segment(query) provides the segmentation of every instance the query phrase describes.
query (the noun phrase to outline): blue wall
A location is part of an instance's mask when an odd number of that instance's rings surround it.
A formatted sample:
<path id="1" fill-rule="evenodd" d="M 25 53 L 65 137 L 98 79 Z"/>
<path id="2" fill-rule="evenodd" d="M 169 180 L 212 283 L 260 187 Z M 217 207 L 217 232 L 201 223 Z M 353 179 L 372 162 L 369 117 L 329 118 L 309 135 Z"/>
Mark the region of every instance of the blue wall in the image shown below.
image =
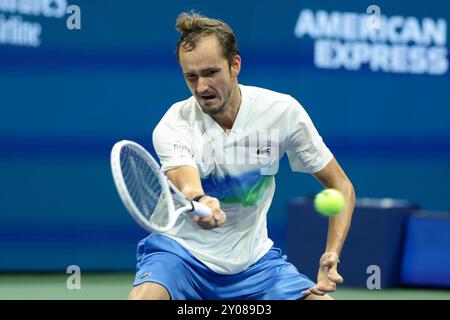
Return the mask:
<path id="1" fill-rule="evenodd" d="M 23 15 L 23 20 L 40 23 L 42 27 L 41 46 L 37 48 L 0 44 L 0 270 L 60 270 L 71 264 L 78 264 L 83 269 L 129 269 L 134 267 L 134 251 L 137 240 L 145 235 L 128 216 L 114 189 L 109 167 L 109 151 L 115 141 L 125 138 L 138 141 L 151 149 L 151 132 L 167 108 L 173 103 L 189 96 L 174 55 L 174 49 L 178 38 L 174 25 L 177 15 L 183 11 L 193 9 L 228 22 L 237 34 L 243 61 L 240 83 L 259 86 L 291 94 L 303 104 L 325 140 L 353 182 L 359 197 L 390 197 L 407 199 L 428 210 L 448 210 L 450 195 L 450 80 L 448 72 L 442 75 L 417 75 L 369 71 L 367 65 L 358 71 L 319 69 L 314 64 L 314 39 L 294 37 L 294 29 L 300 12 L 304 9 L 364 13 L 370 2 L 352 1 L 338 4 L 326 1 L 229 1 L 220 3 L 208 1 L 173 1 L 169 4 L 138 1 L 71 1 L 82 9 L 81 30 L 67 30 L 65 19 Z M 285 205 L 291 197 L 315 194 L 322 188 L 311 176 L 298 174 L 293 179 L 288 164 L 283 160 L 277 179 L 277 191 L 269 217 L 270 233 L 280 247 L 285 248 Z M 399 2 L 377 1 L 384 15 L 450 20 L 450 5 L 437 1 L 424 7 L 422 2 Z M 5 18 L 13 15 L 0 8 L 0 12 Z"/>

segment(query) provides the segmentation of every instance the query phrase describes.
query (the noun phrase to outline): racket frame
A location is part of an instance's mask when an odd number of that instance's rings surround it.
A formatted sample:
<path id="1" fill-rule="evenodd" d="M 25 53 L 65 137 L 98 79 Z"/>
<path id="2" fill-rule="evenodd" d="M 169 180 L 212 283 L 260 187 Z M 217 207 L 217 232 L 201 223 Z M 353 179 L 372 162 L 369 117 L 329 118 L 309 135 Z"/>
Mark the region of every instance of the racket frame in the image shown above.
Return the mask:
<path id="1" fill-rule="evenodd" d="M 165 232 L 173 228 L 179 216 L 184 213 L 192 213 L 201 217 L 208 215 L 211 211 L 210 208 L 197 202 L 191 201 L 185 197 L 167 177 L 161 170 L 159 165 L 146 149 L 137 143 L 129 140 L 123 140 L 118 142 L 113 146 L 110 159 L 113 178 L 116 188 L 122 201 L 130 214 L 142 228 L 150 232 Z M 160 185 L 162 189 L 162 194 L 165 194 L 166 198 L 165 200 L 169 211 L 174 212 L 174 218 L 164 227 L 155 226 L 143 215 L 135 204 L 127 188 L 122 172 L 120 161 L 120 155 L 122 148 L 127 145 L 136 148 L 143 152 L 148 159 L 150 166 L 157 176 Z M 182 205 L 180 208 L 175 209 L 175 200 Z"/>

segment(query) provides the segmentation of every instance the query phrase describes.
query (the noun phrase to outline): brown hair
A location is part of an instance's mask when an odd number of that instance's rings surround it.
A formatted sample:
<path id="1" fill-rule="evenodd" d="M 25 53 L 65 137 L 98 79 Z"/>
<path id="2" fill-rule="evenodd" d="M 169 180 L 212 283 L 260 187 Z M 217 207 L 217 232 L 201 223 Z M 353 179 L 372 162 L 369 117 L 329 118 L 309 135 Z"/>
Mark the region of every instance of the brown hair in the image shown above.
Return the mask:
<path id="1" fill-rule="evenodd" d="M 176 21 L 176 28 L 181 34 L 180 38 L 177 44 L 176 52 L 178 61 L 179 61 L 179 52 L 181 45 L 185 51 L 190 51 L 195 49 L 196 43 L 202 38 L 211 35 L 215 35 L 221 47 L 223 56 L 227 60 L 230 67 L 232 66 L 233 57 L 239 53 L 236 38 L 233 31 L 229 26 L 229 25 L 219 20 L 213 19 L 207 17 L 193 12 L 189 13 L 184 12 L 179 15 Z"/>

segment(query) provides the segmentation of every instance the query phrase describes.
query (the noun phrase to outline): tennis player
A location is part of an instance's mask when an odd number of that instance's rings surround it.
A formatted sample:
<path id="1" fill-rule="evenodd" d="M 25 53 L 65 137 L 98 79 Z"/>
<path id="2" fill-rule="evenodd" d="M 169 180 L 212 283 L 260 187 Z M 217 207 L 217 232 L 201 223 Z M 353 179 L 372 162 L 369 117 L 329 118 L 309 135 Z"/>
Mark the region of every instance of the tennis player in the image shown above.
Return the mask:
<path id="1" fill-rule="evenodd" d="M 303 107 L 292 96 L 238 83 L 241 61 L 234 33 L 226 23 L 194 13 L 182 13 L 175 24 L 181 35 L 177 48 L 177 56 L 187 85 L 192 94 L 190 98 L 172 105 L 153 132 L 153 144 L 168 178 L 188 197 L 212 208 L 212 214 L 204 218 L 182 215 L 173 229 L 163 234 L 152 234 L 138 244 L 136 278 L 129 299 L 274 299 L 332 299 L 329 295 L 343 279 L 337 271 L 339 256 L 351 223 L 355 196 L 351 183 L 323 141 Z M 346 197 L 346 206 L 342 213 L 330 219 L 326 248 L 318 263 L 317 283 L 300 273 L 287 259 L 268 236 L 266 218 L 275 190 L 275 174 L 278 168 L 278 161 L 286 153 L 293 171 L 310 173 L 325 187 L 339 189 Z"/>

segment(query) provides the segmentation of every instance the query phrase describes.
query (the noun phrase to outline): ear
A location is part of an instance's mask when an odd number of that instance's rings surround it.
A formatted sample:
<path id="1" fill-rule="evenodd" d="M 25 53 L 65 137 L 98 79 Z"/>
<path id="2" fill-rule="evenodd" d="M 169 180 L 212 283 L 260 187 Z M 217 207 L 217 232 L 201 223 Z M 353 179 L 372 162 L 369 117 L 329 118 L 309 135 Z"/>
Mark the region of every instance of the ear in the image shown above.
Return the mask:
<path id="1" fill-rule="evenodd" d="M 231 66 L 231 77 L 233 78 L 237 78 L 238 74 L 239 75 L 241 67 L 241 58 L 239 55 L 235 55 L 233 58 L 233 60 Z"/>

